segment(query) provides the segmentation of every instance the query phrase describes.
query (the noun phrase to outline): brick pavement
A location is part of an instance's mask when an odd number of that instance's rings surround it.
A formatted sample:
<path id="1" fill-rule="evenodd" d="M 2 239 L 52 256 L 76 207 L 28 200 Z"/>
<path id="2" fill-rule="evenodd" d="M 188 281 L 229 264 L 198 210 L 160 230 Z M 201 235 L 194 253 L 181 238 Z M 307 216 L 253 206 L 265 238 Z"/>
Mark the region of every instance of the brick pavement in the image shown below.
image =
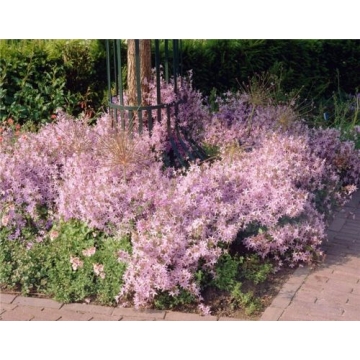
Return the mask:
<path id="1" fill-rule="evenodd" d="M 264 312 L 260 320 L 360 320 L 360 190 L 353 197 L 353 198 L 335 217 L 328 229 L 329 240 L 324 246 L 326 254 L 325 262 L 314 270 L 307 268 L 298 268 L 282 288 L 272 303 Z M 120 308 L 82 304 L 63 304 L 53 300 L 27 297 L 0 293 L 0 320 L 7 321 L 148 321 L 232 321 L 240 319 L 192 314 L 168 311 L 150 310 L 141 311 L 129 308 Z"/>
<path id="2" fill-rule="evenodd" d="M 305 268 L 298 268 L 280 291 L 278 295 L 264 312 L 260 320 L 277 321 L 292 321 L 296 320 L 305 321 L 334 321 L 338 320 L 351 321 L 360 321 L 360 191 L 357 191 L 350 202 L 338 212 L 327 230 L 329 241 L 323 245 L 326 254 L 325 261 L 315 269 Z"/>
<path id="3" fill-rule="evenodd" d="M 212 316 L 201 316 L 196 314 L 192 314 L 169 311 L 151 310 L 137 310 L 130 308 L 122 308 L 92 305 L 82 304 L 63 304 L 49 299 L 33 298 L 7 294 L 0 294 L 0 320 L 5 321 L 226 321 L 237 320 L 229 318 Z"/>

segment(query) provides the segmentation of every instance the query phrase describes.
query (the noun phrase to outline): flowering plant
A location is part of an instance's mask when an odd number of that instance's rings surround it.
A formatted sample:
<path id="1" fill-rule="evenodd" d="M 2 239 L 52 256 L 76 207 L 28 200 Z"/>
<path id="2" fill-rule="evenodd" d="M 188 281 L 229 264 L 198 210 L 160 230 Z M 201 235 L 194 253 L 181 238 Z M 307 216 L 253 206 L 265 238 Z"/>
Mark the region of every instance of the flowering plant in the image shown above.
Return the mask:
<path id="1" fill-rule="evenodd" d="M 204 106 L 199 95 L 186 80 L 179 82 L 180 95 L 187 98 L 187 102 L 179 106 L 179 124 L 198 143 L 215 149 L 213 158 L 203 162 L 192 162 L 187 170 L 164 167 L 161 155 L 171 147 L 167 123 L 156 118 L 152 133 L 128 134 L 112 124 L 111 116 L 104 114 L 93 127 L 80 120 L 75 120 L 60 112 L 55 123 L 46 125 L 37 133 L 26 133 L 13 144 L 0 149 L 0 209 L 1 223 L 9 240 L 24 241 L 26 229 L 33 228 L 39 244 L 50 238 L 55 245 L 65 235 L 53 226 L 59 222 L 70 223 L 75 220 L 110 237 L 131 237 L 131 248 L 120 249 L 116 252 L 119 262 L 124 265 L 118 283 L 117 301 L 124 303 L 132 302 L 138 307 L 152 305 L 159 293 L 166 293 L 173 297 L 185 292 L 196 298 L 203 312 L 208 310 L 202 302 L 202 290 L 196 276 L 200 270 L 216 277 L 216 265 L 233 244 L 238 242 L 262 258 L 272 259 L 279 269 L 284 263 L 294 267 L 301 262 L 309 263 L 322 256 L 321 244 L 326 238 L 325 230 L 327 215 L 331 215 L 334 207 L 343 203 L 360 184 L 360 152 L 351 141 L 343 142 L 337 130 L 309 129 L 287 105 L 249 104 L 249 96 L 242 94 L 227 94 L 226 99 L 218 99 L 218 111 L 211 114 Z M 67 254 L 57 271 L 66 271 L 66 282 L 72 276 L 88 276 L 90 271 L 95 276 L 97 285 L 107 281 L 112 270 L 98 258 L 99 252 L 94 240 Z M 163 84 L 162 89 L 165 100 L 171 86 Z M 72 293 L 78 298 L 85 294 L 75 289 Z M 149 102 L 155 98 L 150 85 Z M 60 275 L 56 275 L 60 282 L 65 281 Z M 171 125 L 176 123 L 173 113 Z M 55 285 L 51 291 L 60 291 Z"/>

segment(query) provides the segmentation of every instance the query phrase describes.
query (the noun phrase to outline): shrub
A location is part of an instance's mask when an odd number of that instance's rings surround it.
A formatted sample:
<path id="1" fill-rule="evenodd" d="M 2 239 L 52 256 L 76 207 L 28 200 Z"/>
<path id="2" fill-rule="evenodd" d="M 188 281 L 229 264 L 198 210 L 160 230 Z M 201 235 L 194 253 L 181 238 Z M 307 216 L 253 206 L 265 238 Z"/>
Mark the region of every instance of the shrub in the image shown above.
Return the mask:
<path id="1" fill-rule="evenodd" d="M 230 90 L 237 90 L 240 84 L 247 81 L 255 73 L 269 72 L 282 76 L 283 91 L 288 92 L 295 89 L 303 89 L 302 95 L 306 98 L 329 98 L 339 87 L 347 93 L 352 93 L 360 82 L 359 76 L 360 72 L 358 59 L 360 55 L 360 40 L 265 40 L 257 39 L 223 40 L 182 40 L 182 48 L 183 70 L 194 69 L 194 86 L 208 96 L 214 88 L 220 93 Z"/>
<path id="2" fill-rule="evenodd" d="M 38 46 L 36 42 L 28 44 L 26 48 L 14 45 L 12 51 L 5 51 L 4 39 L 0 47 L 5 56 L 1 56 L 0 65 L 1 71 L 0 86 L 1 122 L 10 117 L 22 124 L 30 119 L 35 124 L 43 124 L 51 121 L 51 114 L 55 113 L 57 107 L 66 107 L 70 112 L 74 101 L 71 95 L 66 88 L 66 80 L 64 68 L 60 61 L 50 60 L 45 52 Z"/>
<path id="3" fill-rule="evenodd" d="M 77 116 L 81 113 L 91 119 L 96 113 L 95 109 L 101 110 L 104 100 L 106 85 L 106 70 L 105 51 L 103 45 L 100 41 L 90 40 L 0 40 L 0 47 L 1 54 L 0 63 L 1 74 L 0 79 L 0 106 L 1 116 L 0 121 L 4 121 L 10 117 L 15 121 L 33 130 L 38 128 L 42 124 L 51 122 L 51 115 L 55 113 L 57 108 L 61 108 L 70 114 Z"/>

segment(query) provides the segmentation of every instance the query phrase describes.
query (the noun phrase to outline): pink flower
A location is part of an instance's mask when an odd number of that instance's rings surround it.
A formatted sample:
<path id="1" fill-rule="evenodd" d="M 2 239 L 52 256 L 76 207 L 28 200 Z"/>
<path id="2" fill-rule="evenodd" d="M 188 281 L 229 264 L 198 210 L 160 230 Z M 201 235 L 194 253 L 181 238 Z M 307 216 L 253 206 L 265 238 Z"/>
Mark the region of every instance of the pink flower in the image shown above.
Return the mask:
<path id="1" fill-rule="evenodd" d="M 82 253 L 84 256 L 89 257 L 95 254 L 96 250 L 96 248 L 94 247 L 90 247 L 90 248 L 83 250 Z"/>
<path id="2" fill-rule="evenodd" d="M 72 257 L 71 255 L 70 260 L 70 262 L 72 266 L 73 270 L 77 270 L 79 268 L 83 267 L 83 261 L 82 261 L 77 257 Z"/>
<path id="3" fill-rule="evenodd" d="M 206 316 L 211 315 L 211 311 L 209 306 L 205 306 L 205 305 L 201 303 L 201 304 L 198 305 L 198 308 L 202 316 Z"/>
<path id="4" fill-rule="evenodd" d="M 94 272 L 97 276 L 99 276 L 103 279 L 105 278 L 104 267 L 104 265 L 100 264 L 93 264 L 93 268 Z"/>
<path id="5" fill-rule="evenodd" d="M 2 220 L 1 218 L 1 222 L 2 226 L 6 227 L 8 225 L 9 219 L 9 215 L 3 215 Z"/>
<path id="6" fill-rule="evenodd" d="M 130 255 L 126 252 L 127 251 L 119 250 L 117 254 L 118 256 L 118 261 L 121 262 L 129 263 L 131 259 Z"/>
<path id="7" fill-rule="evenodd" d="M 58 237 L 59 236 L 59 232 L 56 230 L 51 230 L 49 233 L 50 240 L 52 241 Z"/>

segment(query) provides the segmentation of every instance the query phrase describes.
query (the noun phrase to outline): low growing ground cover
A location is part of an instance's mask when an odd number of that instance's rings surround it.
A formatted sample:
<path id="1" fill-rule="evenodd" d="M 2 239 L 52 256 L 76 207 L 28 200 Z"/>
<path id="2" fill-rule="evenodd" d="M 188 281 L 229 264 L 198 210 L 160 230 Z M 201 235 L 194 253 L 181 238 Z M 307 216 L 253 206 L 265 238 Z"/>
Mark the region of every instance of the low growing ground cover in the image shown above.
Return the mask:
<path id="1" fill-rule="evenodd" d="M 205 314 L 215 310 L 211 305 L 212 294 L 226 293 L 229 306 L 246 308 L 249 314 L 262 308 L 254 296 L 254 285 L 260 284 L 277 271 L 319 261 L 322 257 L 321 244 L 326 240 L 325 227 L 334 209 L 345 202 L 360 183 L 360 150 L 355 146 L 358 142 L 360 127 L 355 124 L 350 130 L 352 140 L 343 140 L 341 131 L 334 129 L 311 128 L 303 121 L 293 102 L 281 103 L 271 102 L 266 92 L 229 94 L 216 100 L 216 111 L 210 111 L 200 93 L 192 88 L 191 79 L 178 80 L 179 95 L 188 101 L 180 106 L 178 121 L 181 130 L 200 144 L 208 154 L 207 161 L 190 161 L 188 167 L 168 166 L 163 161 L 171 151 L 171 141 L 178 141 L 174 115 L 168 132 L 166 121 L 158 121 L 155 113 L 151 136 L 146 130 L 142 135 L 112 125 L 113 119 L 106 113 L 92 126 L 80 119 L 74 119 L 59 110 L 54 122 L 43 127 L 36 133 L 22 132 L 9 118 L 1 129 L 0 156 L 0 284 L 21 290 L 25 294 L 33 292 L 46 294 L 62 301 L 95 301 L 105 304 L 118 303 L 123 306 L 169 308 L 185 308 L 190 304 Z M 169 102 L 174 100 L 172 85 L 163 83 L 162 98 Z M 156 98 L 154 87 L 150 86 L 149 102 Z"/>

